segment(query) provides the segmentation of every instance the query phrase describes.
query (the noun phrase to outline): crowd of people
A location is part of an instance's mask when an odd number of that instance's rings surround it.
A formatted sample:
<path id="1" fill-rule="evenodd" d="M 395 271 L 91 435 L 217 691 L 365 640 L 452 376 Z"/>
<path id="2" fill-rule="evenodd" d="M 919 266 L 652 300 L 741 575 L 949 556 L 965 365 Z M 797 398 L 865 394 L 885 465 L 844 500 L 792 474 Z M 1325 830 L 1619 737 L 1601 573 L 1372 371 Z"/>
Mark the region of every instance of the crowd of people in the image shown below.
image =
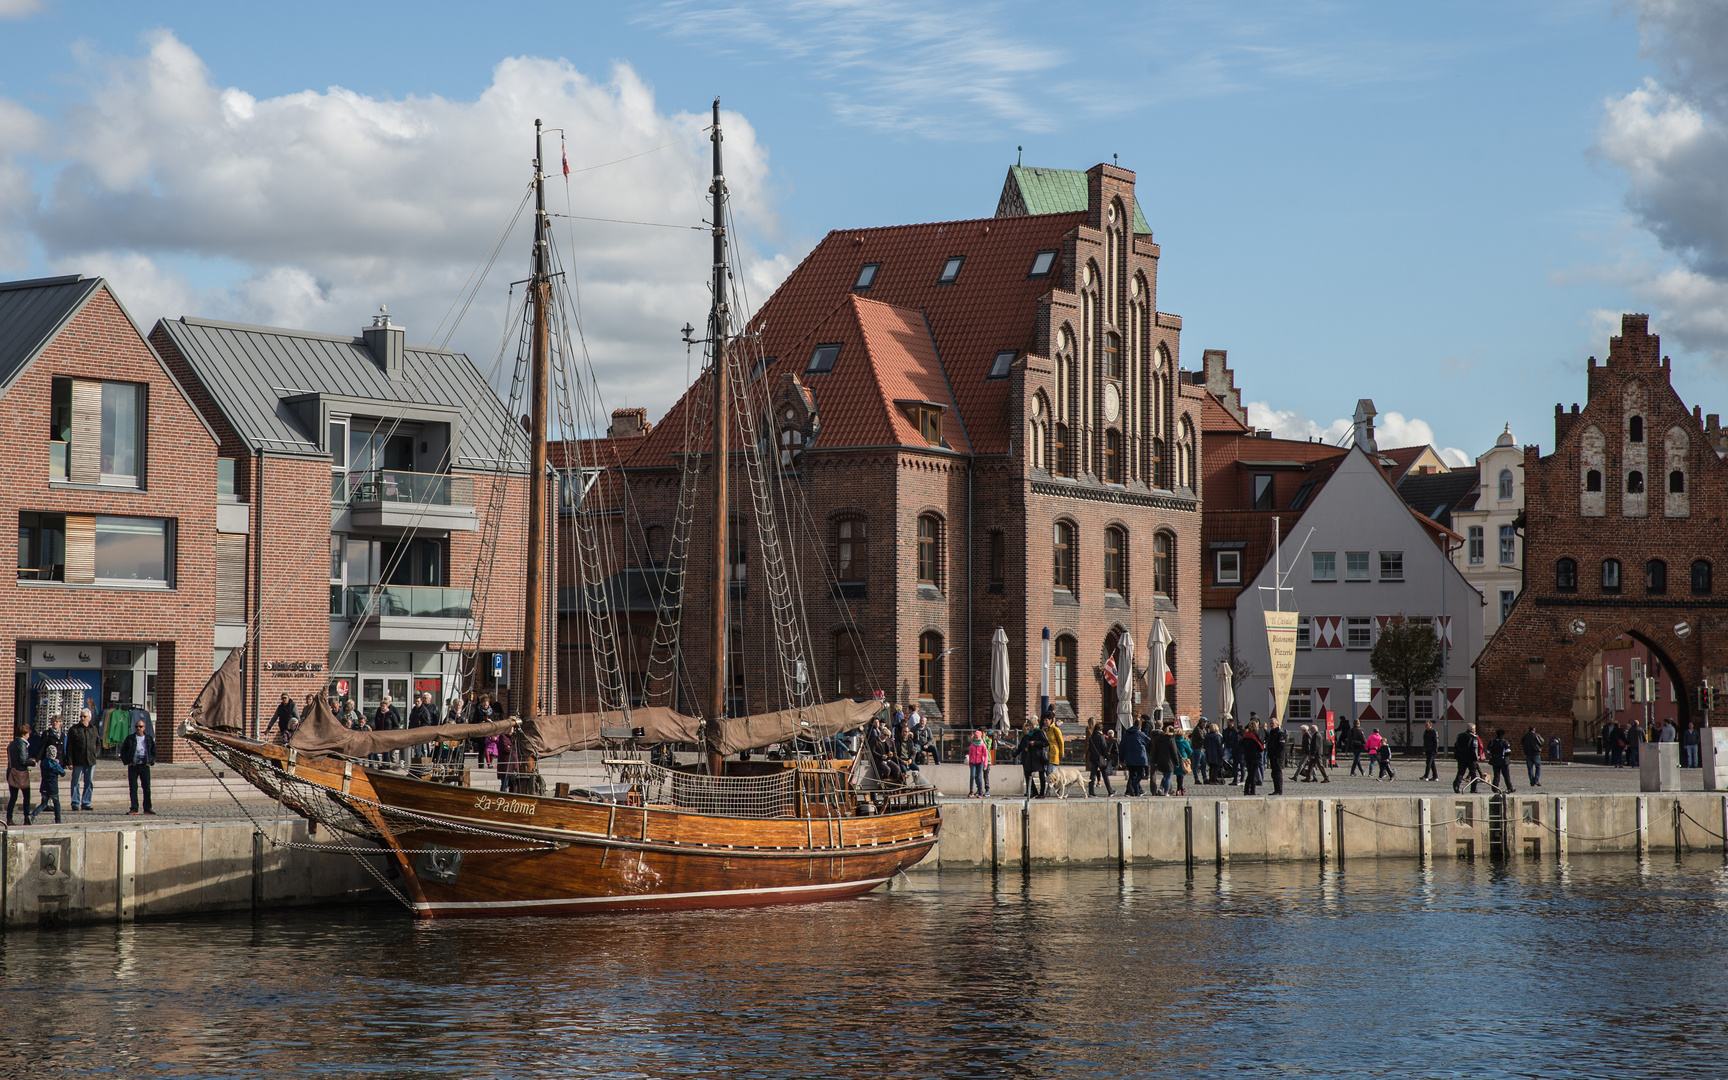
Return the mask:
<path id="1" fill-rule="evenodd" d="M 1694 721 L 1688 720 L 1682 729 L 1673 719 L 1666 719 L 1646 725 L 1636 722 L 1621 722 L 1610 718 L 1603 726 L 1597 740 L 1597 749 L 1606 758 L 1609 765 L 1616 768 L 1639 766 L 1641 747 L 1647 742 L 1678 743 L 1681 768 L 1701 768 L 1701 749 L 1702 731 Z"/>
<path id="2" fill-rule="evenodd" d="M 18 805 L 22 800 L 24 824 L 30 825 L 35 817 L 52 810 L 55 824 L 63 823 L 63 811 L 92 811 L 94 772 L 104 746 L 102 731 L 95 725 L 91 708 L 83 708 L 78 722 L 67 729 L 56 714 L 39 730 L 33 732 L 28 724 L 15 725 L 15 738 L 8 744 L 7 761 L 8 804 L 6 822 L 13 826 Z M 154 815 L 150 785 L 150 770 L 156 763 L 156 743 L 145 718 L 135 719 L 132 732 L 119 743 L 118 759 L 127 768 L 131 815 Z M 62 804 L 60 782 L 69 775 L 68 806 Z M 32 792 L 32 768 L 39 772 L 35 796 Z"/>

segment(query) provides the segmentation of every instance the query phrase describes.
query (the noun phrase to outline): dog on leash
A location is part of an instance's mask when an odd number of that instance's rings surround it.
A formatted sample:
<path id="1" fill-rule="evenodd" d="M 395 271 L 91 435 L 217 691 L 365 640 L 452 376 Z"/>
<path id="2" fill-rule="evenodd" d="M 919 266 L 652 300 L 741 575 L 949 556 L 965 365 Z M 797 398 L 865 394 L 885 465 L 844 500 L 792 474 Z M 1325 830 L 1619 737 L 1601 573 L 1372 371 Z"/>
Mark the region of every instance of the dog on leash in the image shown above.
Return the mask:
<path id="1" fill-rule="evenodd" d="M 1069 766 L 1056 766 L 1051 771 L 1047 779 L 1048 786 L 1054 788 L 1057 797 L 1066 799 L 1068 788 L 1072 786 L 1083 790 L 1085 786 L 1085 776 L 1080 768 Z"/>

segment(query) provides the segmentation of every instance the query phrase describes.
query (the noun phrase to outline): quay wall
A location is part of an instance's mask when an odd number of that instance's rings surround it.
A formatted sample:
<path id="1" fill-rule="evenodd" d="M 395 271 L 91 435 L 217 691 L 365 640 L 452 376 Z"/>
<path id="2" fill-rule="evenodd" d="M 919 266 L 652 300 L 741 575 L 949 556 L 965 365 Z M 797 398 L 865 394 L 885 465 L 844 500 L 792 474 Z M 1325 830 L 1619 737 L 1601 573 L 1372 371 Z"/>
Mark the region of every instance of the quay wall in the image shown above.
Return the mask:
<path id="1" fill-rule="evenodd" d="M 118 823 L 112 826 L 36 826 L 6 830 L 0 890 L 0 931 L 344 902 L 374 902 L 385 895 L 374 877 L 325 830 L 311 837 L 302 818 L 262 821 L 263 834 L 255 834 L 251 822 L 189 823 Z M 381 872 L 386 859 L 372 857 Z"/>
<path id="2" fill-rule="evenodd" d="M 1328 798 L 1277 797 L 1096 799 L 944 802 L 940 842 L 914 870 L 1247 861 L 1312 861 L 1371 858 L 1462 859 L 1497 856 L 1559 859 L 1584 854 L 1723 851 L 1728 828 L 1728 795 L 1708 792 L 1547 796 L 1371 796 Z"/>

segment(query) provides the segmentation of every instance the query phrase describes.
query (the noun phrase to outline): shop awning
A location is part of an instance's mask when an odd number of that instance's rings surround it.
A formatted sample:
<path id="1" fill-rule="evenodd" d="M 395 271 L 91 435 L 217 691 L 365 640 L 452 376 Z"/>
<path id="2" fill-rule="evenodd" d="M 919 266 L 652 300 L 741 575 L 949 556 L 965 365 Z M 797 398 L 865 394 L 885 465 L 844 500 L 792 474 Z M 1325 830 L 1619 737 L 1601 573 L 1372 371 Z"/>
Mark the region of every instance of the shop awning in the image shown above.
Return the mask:
<path id="1" fill-rule="evenodd" d="M 52 691 L 71 691 L 92 692 L 89 684 L 80 680 L 68 679 L 48 679 L 34 685 L 34 689 Z"/>

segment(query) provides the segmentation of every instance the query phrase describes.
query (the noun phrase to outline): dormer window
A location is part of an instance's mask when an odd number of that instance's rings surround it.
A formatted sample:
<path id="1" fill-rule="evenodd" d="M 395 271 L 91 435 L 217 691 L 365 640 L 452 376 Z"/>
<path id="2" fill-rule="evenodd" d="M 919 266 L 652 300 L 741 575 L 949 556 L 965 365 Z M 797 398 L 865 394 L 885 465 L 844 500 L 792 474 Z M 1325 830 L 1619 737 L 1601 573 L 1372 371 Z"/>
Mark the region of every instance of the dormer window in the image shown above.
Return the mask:
<path id="1" fill-rule="evenodd" d="M 946 260 L 938 282 L 940 284 L 951 284 L 956 281 L 965 260 L 965 256 L 952 256 Z"/>
<path id="2" fill-rule="evenodd" d="M 807 373 L 826 373 L 832 370 L 841 347 L 838 343 L 817 345 L 807 367 Z"/>
<path id="3" fill-rule="evenodd" d="M 1028 278 L 1041 278 L 1049 276 L 1053 268 L 1057 253 L 1055 250 L 1045 250 L 1035 254 L 1031 269 Z"/>
<path id="4" fill-rule="evenodd" d="M 1007 379 L 1011 367 L 1017 355 L 1016 350 L 1002 350 L 997 353 L 992 364 L 987 378 L 991 380 Z"/>
<path id="5" fill-rule="evenodd" d="M 861 269 L 853 289 L 859 291 L 868 290 L 873 284 L 875 278 L 882 264 L 878 263 L 865 263 Z"/>
<path id="6" fill-rule="evenodd" d="M 942 411 L 936 408 L 927 406 L 917 406 L 916 411 L 916 418 L 920 434 L 929 444 L 938 446 L 942 444 Z"/>
<path id="7" fill-rule="evenodd" d="M 763 357 L 758 359 L 752 368 L 749 377 L 751 382 L 763 375 L 773 363 L 775 358 L 771 357 Z"/>

